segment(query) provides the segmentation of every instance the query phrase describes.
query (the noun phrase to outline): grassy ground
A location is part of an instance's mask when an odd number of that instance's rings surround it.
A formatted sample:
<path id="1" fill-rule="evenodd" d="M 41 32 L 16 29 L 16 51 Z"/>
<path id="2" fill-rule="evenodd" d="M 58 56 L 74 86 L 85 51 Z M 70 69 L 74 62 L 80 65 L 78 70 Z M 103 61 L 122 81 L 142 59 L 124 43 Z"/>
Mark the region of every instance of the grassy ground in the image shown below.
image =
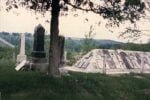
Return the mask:
<path id="1" fill-rule="evenodd" d="M 70 76 L 64 76 L 60 78 L 51 78 L 47 76 L 44 74 L 36 72 L 18 72 L 14 71 L 14 65 L 15 64 L 10 61 L 0 61 L 0 91 L 2 96 L 2 100 L 150 100 L 150 75 L 134 75 L 112 76 L 108 76 L 100 74 L 91 74 L 75 73 L 71 73 Z"/>

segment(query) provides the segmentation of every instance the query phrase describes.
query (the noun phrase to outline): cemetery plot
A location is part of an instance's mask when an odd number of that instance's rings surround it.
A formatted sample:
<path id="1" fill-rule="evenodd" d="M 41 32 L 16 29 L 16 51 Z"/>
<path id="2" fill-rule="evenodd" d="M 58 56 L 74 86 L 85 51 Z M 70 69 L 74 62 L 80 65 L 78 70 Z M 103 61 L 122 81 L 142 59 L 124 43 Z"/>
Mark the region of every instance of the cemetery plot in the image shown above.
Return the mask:
<path id="1" fill-rule="evenodd" d="M 107 71 L 104 73 L 109 74 L 121 74 L 133 72 L 136 73 L 150 73 L 150 52 L 145 52 L 133 51 L 115 50 L 99 49 L 95 49 L 91 51 L 78 61 L 77 62 L 72 68 L 78 68 L 78 71 L 81 70 L 84 72 L 98 72 L 103 73 L 101 72 Z"/>

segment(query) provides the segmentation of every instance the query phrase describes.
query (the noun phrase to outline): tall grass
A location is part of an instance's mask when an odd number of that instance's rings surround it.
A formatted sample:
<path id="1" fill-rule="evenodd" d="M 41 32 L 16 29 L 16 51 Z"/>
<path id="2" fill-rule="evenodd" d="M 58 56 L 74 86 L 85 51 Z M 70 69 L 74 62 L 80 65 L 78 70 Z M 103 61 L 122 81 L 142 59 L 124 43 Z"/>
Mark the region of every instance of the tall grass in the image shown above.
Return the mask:
<path id="1" fill-rule="evenodd" d="M 4 61 L 0 62 L 0 91 L 2 96 L 2 100 L 150 100 L 150 75 L 132 75 L 112 76 L 108 76 L 100 74 L 92 74 L 74 73 L 70 73 L 70 76 L 63 76 L 60 78 L 55 78 L 49 77 L 45 74 L 37 72 L 27 71 L 29 72 L 17 72 L 14 70 L 15 64 L 14 62 L 8 61 Z M 139 77 L 134 77 L 136 76 L 141 76 Z"/>

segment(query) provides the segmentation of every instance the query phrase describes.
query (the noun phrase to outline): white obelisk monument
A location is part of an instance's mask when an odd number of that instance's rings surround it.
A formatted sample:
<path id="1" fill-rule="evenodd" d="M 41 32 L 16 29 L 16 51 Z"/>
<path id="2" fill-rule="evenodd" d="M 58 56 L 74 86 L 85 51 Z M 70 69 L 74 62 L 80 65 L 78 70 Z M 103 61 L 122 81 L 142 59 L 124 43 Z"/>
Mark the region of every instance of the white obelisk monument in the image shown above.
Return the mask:
<path id="1" fill-rule="evenodd" d="M 24 33 L 21 33 L 20 36 L 20 52 L 17 56 L 17 65 L 21 63 L 21 62 L 25 60 L 26 62 L 26 58 L 27 58 L 25 54 L 25 37 Z"/>

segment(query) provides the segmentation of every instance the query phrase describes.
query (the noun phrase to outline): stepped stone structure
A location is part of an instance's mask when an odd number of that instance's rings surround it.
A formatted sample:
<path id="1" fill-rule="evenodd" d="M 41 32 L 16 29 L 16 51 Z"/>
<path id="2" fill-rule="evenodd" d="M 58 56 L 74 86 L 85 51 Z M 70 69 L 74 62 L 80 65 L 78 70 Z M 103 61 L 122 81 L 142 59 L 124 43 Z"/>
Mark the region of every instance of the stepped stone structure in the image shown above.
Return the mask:
<path id="1" fill-rule="evenodd" d="M 93 50 L 84 56 L 78 61 L 77 61 L 73 67 L 66 67 L 65 69 L 73 71 L 76 71 L 90 73 L 96 73 L 113 74 L 120 74 L 137 73 L 150 73 L 150 52 L 145 52 L 133 51 L 115 50 L 100 49 L 96 49 L 94 50 Z"/>
<path id="2" fill-rule="evenodd" d="M 27 59 L 27 58 L 25 54 L 25 37 L 24 33 L 21 33 L 20 36 L 20 51 L 18 55 L 17 56 L 17 65 L 21 63 L 23 61 Z"/>

